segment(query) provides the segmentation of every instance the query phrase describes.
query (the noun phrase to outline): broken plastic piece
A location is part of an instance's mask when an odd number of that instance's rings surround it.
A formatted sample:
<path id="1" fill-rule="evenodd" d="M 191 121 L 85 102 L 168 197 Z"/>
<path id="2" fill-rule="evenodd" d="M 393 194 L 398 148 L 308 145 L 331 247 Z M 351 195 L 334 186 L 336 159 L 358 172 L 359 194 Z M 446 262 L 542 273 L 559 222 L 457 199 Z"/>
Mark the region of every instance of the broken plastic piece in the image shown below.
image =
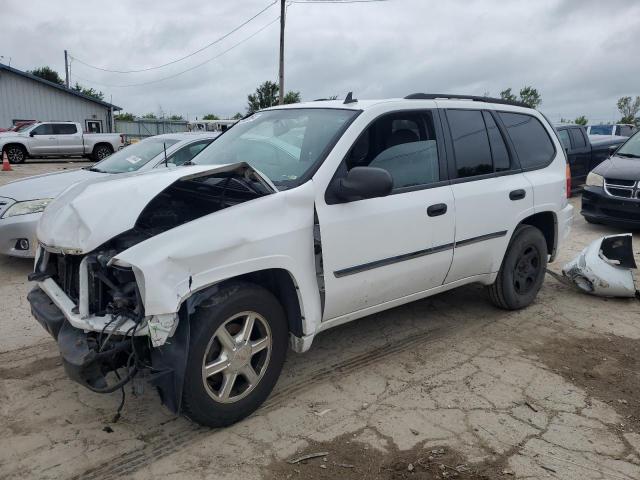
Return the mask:
<path id="1" fill-rule="evenodd" d="M 635 297 L 636 291 L 633 276 L 631 269 L 637 268 L 633 254 L 631 234 L 622 234 L 603 237 L 593 242 L 587 247 L 573 260 L 565 265 L 562 271 L 564 275 L 573 281 L 581 290 L 594 295 L 609 297 Z"/>

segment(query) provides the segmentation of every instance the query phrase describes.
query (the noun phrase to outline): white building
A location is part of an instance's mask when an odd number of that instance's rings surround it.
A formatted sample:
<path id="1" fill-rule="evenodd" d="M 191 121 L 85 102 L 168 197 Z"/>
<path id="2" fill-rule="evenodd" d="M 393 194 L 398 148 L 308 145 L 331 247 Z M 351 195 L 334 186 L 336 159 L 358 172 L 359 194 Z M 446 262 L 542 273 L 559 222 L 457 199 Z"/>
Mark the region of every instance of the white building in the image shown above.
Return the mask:
<path id="1" fill-rule="evenodd" d="M 9 128 L 17 122 L 28 120 L 41 121 L 70 121 L 79 122 L 86 131 L 97 132 L 113 132 L 113 112 L 123 110 L 118 106 L 87 96 L 70 89 L 0 63 L 0 127 Z"/>

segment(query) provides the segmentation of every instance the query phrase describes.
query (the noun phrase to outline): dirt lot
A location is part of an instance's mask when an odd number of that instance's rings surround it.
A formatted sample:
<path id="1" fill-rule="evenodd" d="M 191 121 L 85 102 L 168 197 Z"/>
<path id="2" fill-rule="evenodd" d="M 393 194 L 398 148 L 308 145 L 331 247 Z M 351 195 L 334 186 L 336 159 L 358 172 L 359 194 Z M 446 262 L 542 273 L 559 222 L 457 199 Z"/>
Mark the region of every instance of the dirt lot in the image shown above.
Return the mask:
<path id="1" fill-rule="evenodd" d="M 585 296 L 548 275 L 535 305 L 517 313 L 493 309 L 480 286 L 468 286 L 348 324 L 318 336 L 310 352 L 303 355 L 290 354 L 280 381 L 266 405 L 245 421 L 225 430 L 205 430 L 167 412 L 149 387 L 135 399 L 129 388 L 122 419 L 111 423 L 121 395 L 96 395 L 67 380 L 59 362 L 55 345 L 30 316 L 25 299 L 30 261 L 0 258 L 0 418 L 0 478 L 101 478 L 259 479 L 364 478 L 407 479 L 636 479 L 640 478 L 640 301 L 607 299 Z M 550 268 L 555 272 L 593 239 L 618 230 L 586 224 L 578 214 L 569 245 Z M 63 167 L 61 165 L 18 165 L 12 174 L 0 173 L 0 181 Z M 636 258 L 640 262 L 640 235 L 634 235 Z M 314 458 L 297 461 L 310 453 Z"/>

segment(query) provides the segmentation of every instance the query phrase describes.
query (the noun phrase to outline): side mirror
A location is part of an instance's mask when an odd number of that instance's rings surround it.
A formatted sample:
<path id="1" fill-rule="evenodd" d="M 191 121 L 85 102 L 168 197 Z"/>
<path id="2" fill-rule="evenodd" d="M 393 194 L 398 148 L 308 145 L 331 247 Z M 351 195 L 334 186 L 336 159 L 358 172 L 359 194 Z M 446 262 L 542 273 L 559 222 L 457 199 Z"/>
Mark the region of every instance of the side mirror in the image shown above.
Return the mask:
<path id="1" fill-rule="evenodd" d="M 35 130 L 34 132 L 33 130 L 29 132 L 29 136 L 32 137 L 34 137 L 36 135 Z"/>
<path id="2" fill-rule="evenodd" d="M 612 145 L 608 147 L 609 156 L 613 156 L 619 147 L 621 145 Z"/>
<path id="3" fill-rule="evenodd" d="M 341 201 L 346 202 L 386 196 L 393 190 L 393 179 L 388 171 L 380 168 L 372 167 L 354 167 L 347 173 L 346 177 L 338 179 L 334 181 L 331 188 L 334 196 Z"/>

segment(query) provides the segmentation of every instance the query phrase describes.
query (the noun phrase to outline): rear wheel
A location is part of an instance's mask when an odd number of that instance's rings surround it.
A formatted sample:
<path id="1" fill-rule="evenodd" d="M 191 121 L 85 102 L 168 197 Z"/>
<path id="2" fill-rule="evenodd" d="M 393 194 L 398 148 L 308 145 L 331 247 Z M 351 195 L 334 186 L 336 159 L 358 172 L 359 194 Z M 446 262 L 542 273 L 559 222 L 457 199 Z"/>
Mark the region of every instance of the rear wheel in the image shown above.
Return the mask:
<path id="1" fill-rule="evenodd" d="M 200 424 L 213 427 L 225 426 L 237 422 L 250 414 L 264 402 L 273 388 L 280 374 L 288 346 L 288 329 L 284 312 L 276 298 L 266 289 L 253 284 L 239 283 L 221 289 L 214 297 L 200 305 L 191 319 L 190 346 L 183 391 L 183 404 L 185 415 Z"/>
<path id="2" fill-rule="evenodd" d="M 546 241 L 541 231 L 535 227 L 527 225 L 520 225 L 515 231 L 504 258 L 499 272 L 495 282 L 488 287 L 489 295 L 493 303 L 500 308 L 511 310 L 523 308 L 531 304 L 537 295 L 543 283 L 547 262 L 547 248 Z"/>
<path id="3" fill-rule="evenodd" d="M 10 145 L 4 148 L 7 155 L 9 163 L 16 164 L 23 163 L 27 157 L 27 153 L 23 146 L 17 145 Z"/>
<path id="4" fill-rule="evenodd" d="M 106 158 L 111 155 L 113 151 L 111 147 L 107 145 L 97 145 L 94 149 L 92 156 L 95 161 L 100 161 Z"/>

